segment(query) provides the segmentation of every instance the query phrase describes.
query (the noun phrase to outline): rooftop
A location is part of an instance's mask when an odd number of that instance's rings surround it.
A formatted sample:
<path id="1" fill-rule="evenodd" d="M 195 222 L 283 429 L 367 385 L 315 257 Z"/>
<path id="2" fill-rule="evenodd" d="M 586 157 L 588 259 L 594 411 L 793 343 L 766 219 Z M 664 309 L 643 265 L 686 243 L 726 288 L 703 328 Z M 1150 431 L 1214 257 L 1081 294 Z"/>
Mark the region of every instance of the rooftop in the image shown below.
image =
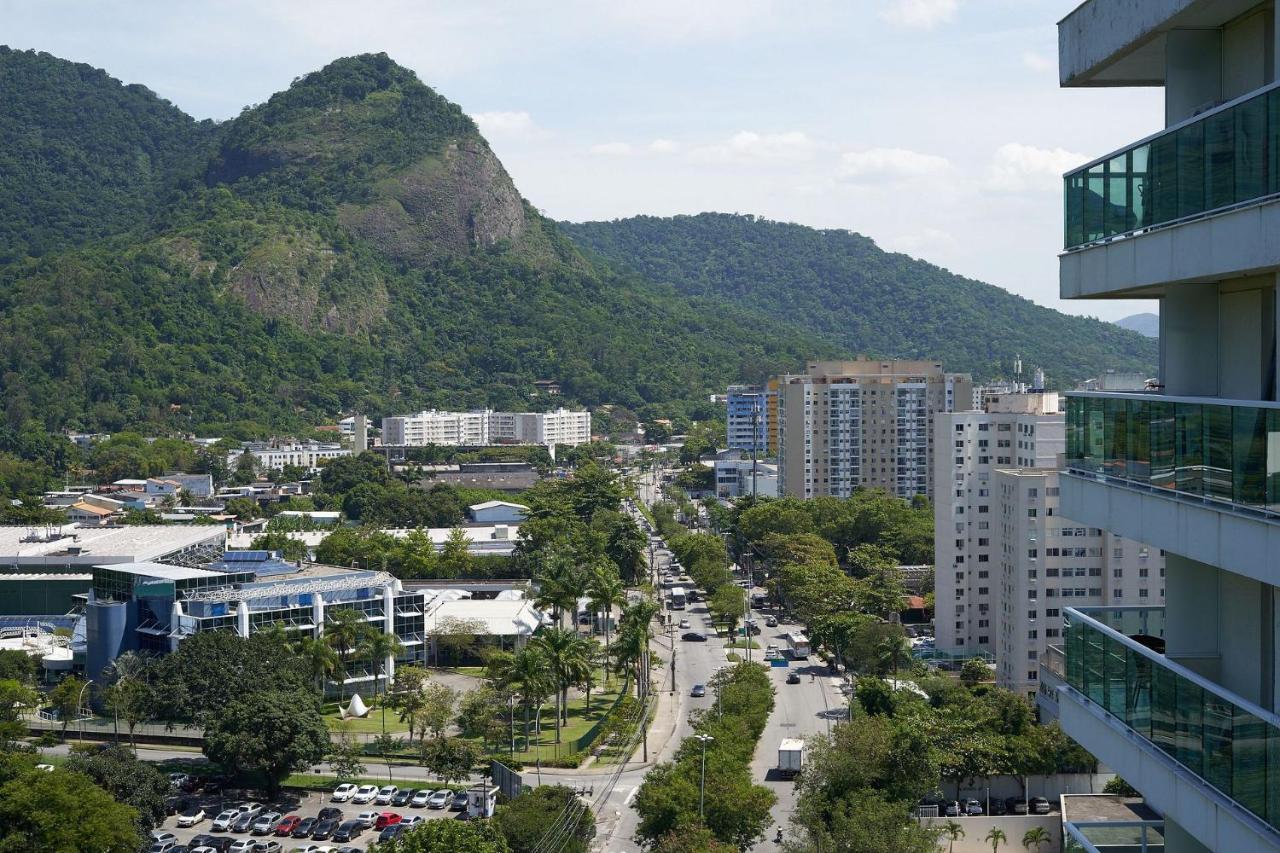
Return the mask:
<path id="1" fill-rule="evenodd" d="M 1121 822 L 1151 820 L 1158 820 L 1162 818 L 1139 797 L 1133 798 L 1110 794 L 1072 794 L 1061 797 L 1063 822 L 1083 822 L 1114 821 Z"/>
<path id="2" fill-rule="evenodd" d="M 543 616 L 528 600 L 511 600 L 497 599 L 479 600 L 466 598 L 446 601 L 434 606 L 426 616 L 424 630 L 429 633 L 434 632 L 443 620 L 454 619 L 481 623 L 483 627 L 481 634 L 491 636 L 529 636 L 542 624 Z"/>
<path id="3" fill-rule="evenodd" d="M 166 555 L 221 539 L 226 534 L 223 526 L 186 526 L 154 525 L 87 527 L 71 524 L 51 527 L 0 526 L 0 565 L 11 566 L 50 564 L 91 566 L 103 563 L 155 560 Z"/>
<path id="4" fill-rule="evenodd" d="M 102 567 L 111 570 L 137 576 L 175 581 L 215 577 L 225 577 L 225 573 L 196 568 L 185 567 L 146 561 L 139 561 L 130 563 L 116 563 L 108 564 Z"/>

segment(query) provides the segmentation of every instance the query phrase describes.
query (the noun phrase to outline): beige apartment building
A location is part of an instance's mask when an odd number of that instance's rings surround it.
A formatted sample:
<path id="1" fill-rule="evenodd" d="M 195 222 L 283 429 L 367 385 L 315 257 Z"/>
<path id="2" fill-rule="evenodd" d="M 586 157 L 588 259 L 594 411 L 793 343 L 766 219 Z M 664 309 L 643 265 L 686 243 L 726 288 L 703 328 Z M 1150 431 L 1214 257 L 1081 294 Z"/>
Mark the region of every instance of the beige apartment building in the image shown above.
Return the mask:
<path id="1" fill-rule="evenodd" d="M 941 362 L 922 360 L 858 360 L 809 363 L 804 374 L 778 376 L 777 407 L 778 451 L 780 486 L 785 494 L 803 498 L 826 496 L 848 497 L 858 487 L 880 488 L 905 499 L 918 495 L 933 496 L 932 445 L 934 418 L 939 413 L 969 408 L 974 390 L 970 375 L 946 373 Z"/>

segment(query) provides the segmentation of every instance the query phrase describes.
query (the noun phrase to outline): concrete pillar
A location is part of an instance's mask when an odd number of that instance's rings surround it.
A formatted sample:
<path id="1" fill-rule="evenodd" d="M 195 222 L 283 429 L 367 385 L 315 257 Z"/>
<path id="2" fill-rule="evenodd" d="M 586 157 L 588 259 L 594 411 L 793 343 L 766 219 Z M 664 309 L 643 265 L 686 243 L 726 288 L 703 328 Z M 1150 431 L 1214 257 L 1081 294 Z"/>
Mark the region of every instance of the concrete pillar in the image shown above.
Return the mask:
<path id="1" fill-rule="evenodd" d="M 325 604 L 321 593 L 313 593 L 313 622 L 315 626 L 314 633 L 316 637 L 322 636 L 324 629 L 326 615 L 325 614 Z"/>
<path id="2" fill-rule="evenodd" d="M 1174 29 L 1167 34 L 1166 47 L 1166 126 L 1171 126 L 1220 101 L 1222 96 L 1222 62 L 1221 31 L 1217 29 Z"/>
<path id="3" fill-rule="evenodd" d="M 245 638 L 249 637 L 249 610 L 246 602 L 243 600 L 237 603 L 236 614 L 236 630 L 238 635 Z"/>
<path id="4" fill-rule="evenodd" d="M 394 623 L 395 619 L 395 581 L 383 587 L 384 617 L 384 633 L 395 637 Z M 385 663 L 386 687 L 389 687 L 391 681 L 394 677 L 395 669 L 395 655 L 389 655 Z"/>
<path id="5" fill-rule="evenodd" d="M 1221 293 L 1219 298 L 1218 321 L 1218 395 L 1230 399 L 1255 400 L 1265 397 L 1263 343 L 1265 309 L 1262 289 Z"/>
<path id="6" fill-rule="evenodd" d="M 1166 653 L 1168 657 L 1214 681 L 1218 679 L 1219 594 L 1218 569 L 1172 553 L 1166 553 Z"/>
<path id="7" fill-rule="evenodd" d="M 1218 396 L 1218 330 L 1218 288 L 1216 283 L 1203 284 L 1182 284 L 1171 286 L 1160 304 L 1160 337 L 1161 377 L 1167 395 Z"/>

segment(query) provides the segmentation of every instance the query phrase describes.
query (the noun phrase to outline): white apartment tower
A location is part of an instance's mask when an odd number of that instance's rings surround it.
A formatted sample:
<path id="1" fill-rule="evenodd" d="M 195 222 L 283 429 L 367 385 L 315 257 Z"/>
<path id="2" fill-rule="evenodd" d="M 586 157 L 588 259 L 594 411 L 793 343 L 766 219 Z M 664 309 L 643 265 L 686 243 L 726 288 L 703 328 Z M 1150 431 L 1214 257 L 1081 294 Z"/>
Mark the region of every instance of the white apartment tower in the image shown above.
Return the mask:
<path id="1" fill-rule="evenodd" d="M 938 413 L 967 408 L 972 401 L 972 381 L 968 375 L 944 373 L 941 363 L 928 361 L 857 361 L 811 363 L 805 374 L 778 377 L 778 454 L 780 487 L 784 493 L 804 499 L 826 495 L 848 497 L 858 487 L 880 488 L 905 499 L 933 493 L 931 454 L 934 418 Z"/>
<path id="2" fill-rule="evenodd" d="M 1277 277 L 1280 271 L 1280 33 L 1272 0 L 1087 0 L 1059 23 L 1060 79 L 1064 87 L 1163 86 L 1164 128 L 1065 175 L 1065 250 L 1059 257 L 1062 298 L 1158 298 L 1161 340 L 1158 379 L 1147 391 L 1099 391 L 1067 395 L 1067 460 L 1060 478 L 1061 512 L 1079 523 L 1142 541 L 1166 552 L 1165 606 L 1063 607 L 1063 638 L 1043 663 L 1039 698 L 1043 714 L 1058 717 L 1065 731 L 1136 788 L 1164 818 L 1164 849 L 1170 853 L 1190 851 L 1280 851 L 1280 431 Z M 1066 825 L 1072 840 L 1090 851 L 1087 829 Z"/>
<path id="3" fill-rule="evenodd" d="M 382 443 L 387 446 L 482 446 L 502 444 L 555 445 L 575 446 L 591 441 L 591 416 L 589 411 L 572 411 L 561 408 L 551 412 L 539 413 L 519 413 L 478 410 L 466 412 L 426 411 L 410 415 L 386 417 L 382 421 Z"/>
<path id="4" fill-rule="evenodd" d="M 1060 516 L 1057 466 L 1064 447 L 1064 417 L 1057 392 L 989 394 L 985 410 L 939 415 L 935 426 L 935 621 L 938 649 L 959 656 L 981 656 L 995 660 L 998 684 L 1009 689 L 1034 695 L 1038 679 L 1039 661 L 1047 644 L 1060 636 L 1062 603 L 1162 602 L 1162 560 L 1156 551 Z"/>

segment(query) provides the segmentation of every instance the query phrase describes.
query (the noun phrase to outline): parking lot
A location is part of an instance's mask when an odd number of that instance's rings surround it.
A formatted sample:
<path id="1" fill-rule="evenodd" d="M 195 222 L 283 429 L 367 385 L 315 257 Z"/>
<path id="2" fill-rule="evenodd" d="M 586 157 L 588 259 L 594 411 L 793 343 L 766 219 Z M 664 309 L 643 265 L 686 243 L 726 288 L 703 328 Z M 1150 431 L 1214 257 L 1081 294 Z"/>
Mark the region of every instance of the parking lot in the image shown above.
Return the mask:
<path id="1" fill-rule="evenodd" d="M 252 799 L 250 792 L 232 790 L 214 794 L 192 793 L 179 794 L 182 800 L 177 813 L 166 818 L 156 833 L 170 833 L 176 837 L 176 848 L 165 853 L 189 853 L 199 846 L 200 836 L 213 836 L 221 853 L 251 849 L 242 842 L 253 842 L 260 845 L 257 850 L 279 853 L 318 849 L 328 853 L 365 851 L 378 839 L 379 831 L 369 826 L 351 840 L 314 839 L 305 830 L 319 824 L 322 808 L 341 810 L 337 825 L 356 819 L 363 814 L 390 813 L 401 817 L 401 823 L 416 820 L 461 819 L 465 811 L 454 810 L 451 803 L 442 808 L 433 808 L 426 804 L 405 803 L 401 805 L 333 801 L 332 792 L 288 793 L 272 804 Z M 230 829 L 214 829 L 214 823 L 221 813 L 234 810 L 246 803 L 261 805 L 258 818 L 277 812 L 281 816 L 271 822 L 272 831 L 267 833 Z M 281 820 L 292 816 L 317 819 L 304 826 L 304 834 L 280 836 L 275 831 Z M 205 816 L 192 827 L 179 827 L 178 822 L 184 811 L 193 808 L 204 810 Z M 414 789 L 434 792 L 439 788 Z"/>

